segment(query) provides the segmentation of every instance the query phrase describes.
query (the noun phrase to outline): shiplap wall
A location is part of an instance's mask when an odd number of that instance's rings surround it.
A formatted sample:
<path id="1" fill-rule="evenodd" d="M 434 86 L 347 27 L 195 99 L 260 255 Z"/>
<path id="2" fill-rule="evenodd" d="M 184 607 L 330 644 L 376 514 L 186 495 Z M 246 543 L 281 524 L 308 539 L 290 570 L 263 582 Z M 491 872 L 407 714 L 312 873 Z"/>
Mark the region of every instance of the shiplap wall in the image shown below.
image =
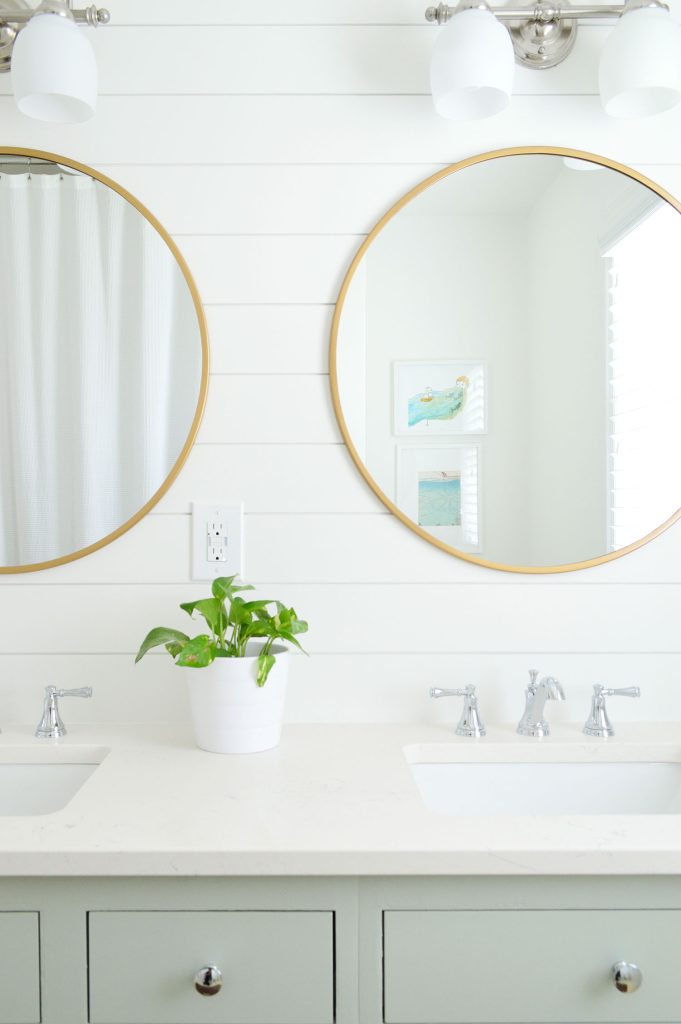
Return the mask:
<path id="1" fill-rule="evenodd" d="M 615 719 L 681 719 L 681 525 L 627 558 L 578 574 L 532 577 L 490 572 L 449 557 L 421 541 L 393 519 L 364 486 L 341 443 L 328 396 L 327 345 L 333 304 L 350 257 L 375 221 L 404 191 L 443 165 L 471 154 L 509 145 L 552 144 L 585 149 L 633 164 L 681 196 L 681 110 L 638 123 L 606 119 L 596 95 L 598 54 L 608 29 L 600 24 L 585 25 L 571 60 L 549 73 L 518 72 L 512 108 L 495 119 L 467 125 L 446 123 L 434 113 L 428 91 L 428 57 L 436 29 L 424 23 L 422 0 L 111 0 L 111 27 L 91 33 L 100 68 L 100 101 L 96 119 L 83 126 L 51 126 L 29 121 L 15 111 L 7 78 L 0 82 L 0 144 L 40 147 L 90 163 L 124 184 L 160 218 L 185 253 L 206 306 L 212 353 L 211 390 L 201 435 L 180 478 L 155 511 L 122 539 L 91 557 L 51 571 L 0 579 L 0 723 L 36 719 L 43 685 L 94 685 L 95 700 L 69 705 L 70 720 L 152 721 L 184 718 L 188 710 L 179 672 L 160 654 L 133 668 L 132 655 L 149 626 L 184 625 L 177 603 L 201 594 L 203 585 L 189 582 L 190 500 L 242 497 L 246 504 L 246 575 L 260 590 L 291 602 L 310 620 L 309 659 L 295 658 L 288 716 L 297 721 L 446 720 L 459 710 L 427 700 L 428 685 L 478 683 L 487 718 L 516 719 L 529 666 L 560 676 L 570 700 L 552 711 L 554 719 L 584 719 L 591 682 L 642 684 L 644 699 L 618 703 Z"/>

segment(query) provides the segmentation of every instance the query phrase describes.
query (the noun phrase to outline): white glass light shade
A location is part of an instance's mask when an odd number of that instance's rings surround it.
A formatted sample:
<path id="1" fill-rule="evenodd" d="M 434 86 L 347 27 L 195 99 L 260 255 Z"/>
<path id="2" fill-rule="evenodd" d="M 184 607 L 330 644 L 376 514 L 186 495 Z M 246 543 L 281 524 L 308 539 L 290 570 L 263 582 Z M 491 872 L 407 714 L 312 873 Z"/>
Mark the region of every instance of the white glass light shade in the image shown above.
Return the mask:
<path id="1" fill-rule="evenodd" d="M 622 15 L 607 41 L 601 58 L 599 75 L 601 100 L 606 113 L 615 117 L 643 117 L 660 113 L 673 107 L 681 101 L 681 26 L 672 20 L 668 11 L 662 8 L 641 8 Z"/>
<path id="2" fill-rule="evenodd" d="M 95 113 L 97 94 L 97 69 L 93 50 L 83 31 L 69 18 L 50 13 L 35 15 L 19 33 L 13 47 L 11 69 L 13 92 L 19 110 L 30 117 L 49 122 L 72 123 L 85 121 Z"/>
<path id="3" fill-rule="evenodd" d="M 487 10 L 469 9 L 456 14 L 440 32 L 435 42 L 431 62 L 431 89 L 436 110 L 441 116 L 455 120 L 481 119 L 497 114 L 507 107 L 512 93 L 514 69 L 514 53 L 511 38 L 506 28 Z"/>

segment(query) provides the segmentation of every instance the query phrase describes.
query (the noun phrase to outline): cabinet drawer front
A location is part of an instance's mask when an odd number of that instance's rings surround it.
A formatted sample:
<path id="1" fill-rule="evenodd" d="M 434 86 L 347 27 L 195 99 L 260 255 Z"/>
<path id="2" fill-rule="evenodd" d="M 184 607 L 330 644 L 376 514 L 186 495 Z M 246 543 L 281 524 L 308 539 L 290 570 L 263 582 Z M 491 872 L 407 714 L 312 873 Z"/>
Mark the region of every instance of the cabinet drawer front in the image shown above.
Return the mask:
<path id="1" fill-rule="evenodd" d="M 90 1020 L 94 1024 L 190 1024 L 330 1024 L 333 1020 L 333 912 L 299 912 L 241 911 L 115 912 L 90 912 L 89 916 L 89 974 Z M 204 996 L 194 990 L 194 974 L 204 965 L 216 965 L 222 973 L 223 985 L 218 995 Z"/>
<path id="2" fill-rule="evenodd" d="M 385 1020 L 391 1024 L 477 1024 L 502 1021 L 520 1024 L 564 1022 L 681 1022 L 681 911 L 567 911 L 390 911 L 384 913 L 384 966 Z M 611 966 L 621 960 L 639 965 L 644 981 L 636 993 L 618 993 L 611 978 Z"/>
<path id="3" fill-rule="evenodd" d="M 34 912 L 0 912 L 0 1024 L 37 1024 L 40 1020 L 39 914 Z"/>

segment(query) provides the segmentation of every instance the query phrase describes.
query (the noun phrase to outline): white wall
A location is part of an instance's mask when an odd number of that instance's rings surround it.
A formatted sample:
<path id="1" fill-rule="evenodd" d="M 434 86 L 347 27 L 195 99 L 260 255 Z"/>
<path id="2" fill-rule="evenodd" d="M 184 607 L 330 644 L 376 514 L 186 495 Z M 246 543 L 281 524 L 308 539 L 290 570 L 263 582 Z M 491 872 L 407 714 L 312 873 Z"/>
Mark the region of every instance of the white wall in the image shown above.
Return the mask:
<path id="1" fill-rule="evenodd" d="M 350 257 L 376 219 L 410 186 L 452 160 L 496 147 L 541 143 L 579 147 L 634 164 L 681 195 L 681 110 L 638 124 L 606 119 L 596 99 L 596 59 L 606 28 L 583 27 L 577 50 L 564 66 L 546 74 L 520 73 L 511 110 L 497 118 L 465 126 L 450 124 L 435 116 L 428 93 L 427 61 L 435 30 L 425 24 L 420 0 L 231 0 L 109 0 L 113 25 L 93 35 L 102 76 L 98 116 L 87 125 L 62 127 L 33 123 L 18 115 L 9 96 L 0 96 L 1 143 L 41 147 L 94 164 L 136 193 L 173 233 L 191 265 L 207 308 L 213 350 L 212 384 L 205 424 L 185 470 L 156 511 L 121 540 L 87 559 L 42 574 L 3 578 L 0 587 L 0 722 L 37 719 L 42 685 L 94 684 L 97 699 L 69 706 L 70 719 L 155 720 L 187 713 L 178 671 L 160 654 L 132 669 L 133 652 L 150 625 L 183 623 L 177 604 L 203 590 L 188 580 L 190 499 L 239 496 L 246 500 L 247 574 L 263 591 L 290 600 L 313 623 L 308 645 L 314 657 L 296 662 L 288 717 L 298 720 L 451 719 L 458 709 L 426 698 L 430 683 L 478 682 L 486 717 L 516 718 L 521 709 L 526 667 L 535 666 L 562 678 L 569 701 L 551 710 L 556 720 L 584 718 L 590 682 L 643 685 L 644 699 L 613 706 L 613 719 L 681 717 L 681 525 L 628 558 L 587 572 L 550 578 L 496 574 L 447 557 L 394 521 L 365 487 L 340 444 L 329 400 L 326 354 L 331 308 Z M 269 414 L 254 415 L 256 393 Z"/>

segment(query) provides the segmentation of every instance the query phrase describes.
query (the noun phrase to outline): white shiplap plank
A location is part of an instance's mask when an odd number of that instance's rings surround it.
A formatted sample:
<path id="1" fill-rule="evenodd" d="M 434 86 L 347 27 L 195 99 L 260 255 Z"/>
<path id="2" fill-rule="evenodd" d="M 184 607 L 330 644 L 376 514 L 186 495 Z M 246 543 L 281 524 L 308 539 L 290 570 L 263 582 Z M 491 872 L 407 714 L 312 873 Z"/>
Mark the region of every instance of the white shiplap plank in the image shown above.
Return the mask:
<path id="1" fill-rule="evenodd" d="M 153 212 L 171 234 L 366 234 L 386 210 L 415 185 L 441 168 L 441 164 L 374 165 L 340 166 L 327 164 L 307 165 L 195 165 L 134 165 L 102 164 L 97 168 L 124 186 Z"/>
<path id="2" fill-rule="evenodd" d="M 177 241 L 191 268 L 203 303 L 237 303 L 312 304 L 335 303 L 345 271 L 362 240 L 362 236 L 319 236 L 315 235 L 297 236 L 219 236 L 182 236 Z"/>
<path id="3" fill-rule="evenodd" d="M 123 185 L 152 210 L 171 234 L 367 234 L 387 210 L 412 188 L 446 165 L 442 164 L 354 165 L 172 165 L 107 165 L 98 168 Z M 641 164 L 635 168 L 677 195 L 681 195 L 681 166 Z"/>
<path id="4" fill-rule="evenodd" d="M 669 531 L 648 549 L 577 574 L 560 574 L 524 576 L 485 569 L 444 553 L 422 540 L 391 515 L 314 515 L 250 514 L 246 504 L 242 577 L 255 582 L 266 579 L 272 584 L 315 583 L 445 583 L 500 585 L 549 585 L 654 582 L 681 583 L 681 527 Z M 152 514 L 115 542 L 90 556 L 38 575 L 18 574 L 3 578 L 4 583 L 25 586 L 70 583 L 181 583 L 190 579 L 191 539 L 191 520 L 189 515 Z M 194 593 L 206 589 L 208 585 L 193 581 L 187 583 Z M 219 491 L 223 497 L 240 497 L 236 488 L 233 492 Z"/>
<path id="5" fill-rule="evenodd" d="M 430 55 L 439 30 L 424 21 L 417 26 L 215 26 L 208 32 L 202 27 L 137 26 L 128 28 L 112 23 L 107 30 L 90 34 L 98 63 L 100 95 L 237 94 L 383 94 L 430 95 L 429 74 Z M 570 60 L 543 75 L 517 66 L 514 87 L 515 95 L 552 94 L 596 94 L 598 90 L 598 63 L 608 28 L 589 26 L 580 31 Z M 1 92 L 11 93 L 11 80 L 0 81 Z M 163 53 L 163 61 L 149 61 L 152 50 Z"/>
<path id="6" fill-rule="evenodd" d="M 596 97 L 515 97 L 508 110 L 493 118 L 463 125 L 445 121 L 435 113 L 429 96 L 250 96 L 228 97 L 217 96 L 105 97 L 100 99 L 96 118 L 82 125 L 54 125 L 25 119 L 16 109 L 11 97 L 0 97 L 0 117 L 5 137 L 17 145 L 33 146 L 72 156 L 88 163 L 347 163 L 444 163 L 498 147 L 544 144 L 581 148 L 611 156 L 628 164 L 678 162 L 678 139 L 681 132 L 681 107 L 659 116 L 634 122 L 605 116 Z"/>
<path id="7" fill-rule="evenodd" d="M 333 308 L 329 306 L 250 305 L 246 306 L 208 306 L 206 310 L 210 342 L 212 374 L 322 374 L 328 372 L 328 344 Z"/>
<path id="8" fill-rule="evenodd" d="M 340 442 L 341 438 L 332 409 L 328 380 L 323 376 L 294 376 L 272 375 L 230 376 L 213 377 L 210 383 L 207 406 L 198 436 L 198 443 L 305 443 L 324 444 Z"/>
<path id="9" fill-rule="evenodd" d="M 279 0 L 261 0 L 256 4 L 249 0 L 194 0 L 191 4 L 183 0 L 109 0 L 107 5 L 116 24 L 144 25 L 155 24 L 200 25 L 275 25 L 360 24 L 423 24 L 426 4 L 409 0 L 289 0 L 284 4 Z M 671 0 L 672 15 L 678 20 L 681 6 L 680 0 Z M 604 4 L 609 0 L 594 0 L 595 4 Z"/>
<path id="10" fill-rule="evenodd" d="M 606 652 L 678 652 L 681 585 L 639 583 L 635 585 L 581 584 L 526 586 L 519 582 L 502 586 L 442 584 L 365 584 L 359 592 L 355 585 L 321 584 L 263 584 L 255 593 L 289 602 L 313 625 L 306 644 L 311 652 L 379 652 L 405 653 L 561 651 Z M 159 624 L 181 628 L 186 624 L 178 605 L 188 597 L 186 585 L 66 585 L 4 586 L 0 588 L 0 619 L 3 623 L 2 647 L 5 653 L 27 652 L 134 653 L 147 629 Z M 35 627 L 36 608 L 49 608 L 53 613 L 42 616 L 39 631 Z"/>
<path id="11" fill-rule="evenodd" d="M 385 509 L 363 482 L 342 444 L 255 444 L 203 444 L 195 445 L 180 475 L 155 509 L 162 514 L 188 513 L 193 500 L 212 500 L 226 496 L 242 499 L 250 514 L 334 514 L 348 515 L 385 513 Z"/>
<path id="12" fill-rule="evenodd" d="M 545 653 L 530 652 L 470 655 L 434 654 L 320 654 L 292 659 L 285 713 L 288 722 L 382 722 L 429 723 L 442 725 L 442 741 L 450 739 L 461 709 L 456 701 L 430 701 L 427 691 L 431 685 L 458 686 L 473 682 L 478 688 L 481 711 L 486 723 L 517 722 L 522 711 L 528 667 L 533 666 L 562 680 L 567 701 L 549 706 L 551 722 L 574 722 L 576 740 L 588 710 L 591 688 L 595 681 L 608 686 L 641 686 L 641 700 L 617 702 L 611 709 L 616 727 L 633 722 L 639 735 L 646 729 L 641 722 L 681 720 L 681 655 Z M 93 699 L 69 702 L 67 724 L 75 739 L 80 723 L 136 722 L 145 724 L 190 723 L 185 674 L 162 654 L 149 656 L 135 666 L 131 655 L 44 655 L 30 654 L 0 655 L 0 724 L 4 729 L 11 723 L 25 723 L 30 737 L 39 717 L 44 689 L 48 683 L 60 687 L 93 685 Z"/>

